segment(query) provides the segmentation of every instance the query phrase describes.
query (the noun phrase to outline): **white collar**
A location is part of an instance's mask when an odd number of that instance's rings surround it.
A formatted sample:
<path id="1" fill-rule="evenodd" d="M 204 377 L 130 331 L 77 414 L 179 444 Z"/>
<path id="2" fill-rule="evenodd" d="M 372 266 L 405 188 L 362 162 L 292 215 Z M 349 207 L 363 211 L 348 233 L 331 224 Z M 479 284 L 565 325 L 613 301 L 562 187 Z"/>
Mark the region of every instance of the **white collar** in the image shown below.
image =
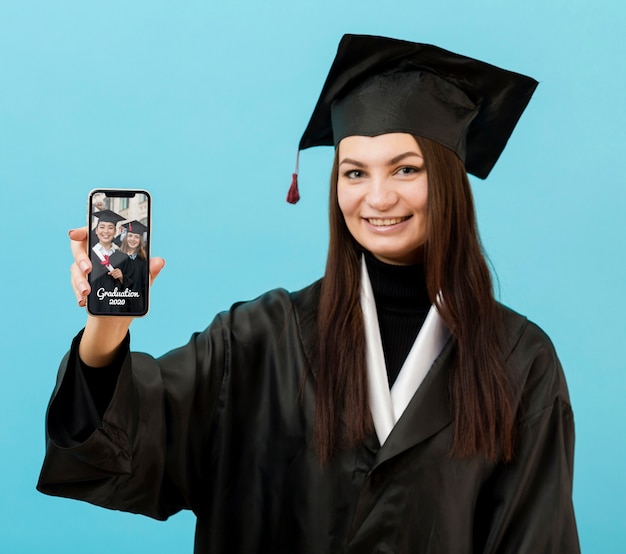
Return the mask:
<path id="1" fill-rule="evenodd" d="M 110 249 L 106 249 L 103 245 L 98 242 L 94 245 L 92 249 L 96 254 L 101 255 L 99 254 L 111 256 L 117 249 L 117 247 L 113 242 Z M 103 259 L 103 257 L 100 258 Z"/>
<path id="2" fill-rule="evenodd" d="M 387 374 L 374 297 L 364 257 L 362 261 L 361 303 L 364 319 L 370 407 L 376 431 L 380 444 L 382 445 L 405 410 L 435 360 L 440 354 L 450 335 L 449 331 L 433 304 L 430 309 L 419 333 L 407 357 L 393 386 L 389 389 Z"/>

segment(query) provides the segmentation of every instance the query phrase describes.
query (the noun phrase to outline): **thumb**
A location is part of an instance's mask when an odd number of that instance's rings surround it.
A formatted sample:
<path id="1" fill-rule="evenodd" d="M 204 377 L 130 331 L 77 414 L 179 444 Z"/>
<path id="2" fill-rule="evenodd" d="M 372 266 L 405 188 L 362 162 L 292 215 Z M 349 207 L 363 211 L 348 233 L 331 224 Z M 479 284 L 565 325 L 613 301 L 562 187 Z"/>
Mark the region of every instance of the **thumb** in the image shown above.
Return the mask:
<path id="1" fill-rule="evenodd" d="M 149 267 L 150 271 L 151 283 L 153 282 L 165 265 L 165 259 L 158 257 L 154 257 L 150 259 Z"/>

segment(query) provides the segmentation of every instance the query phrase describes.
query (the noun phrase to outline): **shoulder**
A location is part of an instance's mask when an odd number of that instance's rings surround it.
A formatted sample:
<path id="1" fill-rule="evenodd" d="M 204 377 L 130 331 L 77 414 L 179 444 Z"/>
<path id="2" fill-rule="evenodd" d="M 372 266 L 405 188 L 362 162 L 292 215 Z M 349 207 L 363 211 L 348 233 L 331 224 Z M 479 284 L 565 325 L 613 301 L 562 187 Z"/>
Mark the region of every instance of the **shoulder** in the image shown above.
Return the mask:
<path id="1" fill-rule="evenodd" d="M 261 314 L 266 312 L 287 311 L 298 309 L 311 308 L 316 305 L 319 294 L 320 281 L 317 281 L 298 291 L 291 292 L 283 288 L 278 288 L 270 290 L 251 300 L 237 302 L 232 305 L 230 309 L 220 314 L 224 317 L 245 317 L 249 315 Z"/>
<path id="2" fill-rule="evenodd" d="M 317 301 L 319 297 L 319 281 L 318 281 L 298 291 L 290 292 L 283 288 L 279 288 L 268 291 L 254 299 L 233 304 L 230 309 L 219 314 L 218 318 L 226 325 L 230 327 L 255 329 L 261 333 L 265 330 L 272 329 L 285 325 L 286 320 L 296 320 L 300 321 L 314 319 L 317 308 Z"/>
<path id="3" fill-rule="evenodd" d="M 518 399 L 522 403 L 526 416 L 550 406 L 557 400 L 569 405 L 570 404 L 566 381 L 561 364 L 554 346 L 547 334 L 536 324 L 509 308 L 501 305 L 501 310 L 505 332 L 505 350 L 506 364 L 513 382 L 516 386 Z"/>
<path id="4" fill-rule="evenodd" d="M 498 304 L 505 332 L 505 338 L 507 354 L 513 352 L 521 347 L 527 348 L 532 345 L 538 348 L 547 348 L 554 352 L 554 347 L 548 335 L 536 324 L 523 315 L 502 304 Z"/>
<path id="5" fill-rule="evenodd" d="M 215 329 L 216 322 L 229 351 L 248 352 L 257 353 L 272 350 L 285 353 L 294 352 L 300 348 L 310 363 L 315 354 L 316 318 L 320 286 L 319 281 L 298 291 L 290 292 L 281 288 L 271 290 L 252 300 L 234 303 L 230 309 L 219 314 L 211 328 Z"/>

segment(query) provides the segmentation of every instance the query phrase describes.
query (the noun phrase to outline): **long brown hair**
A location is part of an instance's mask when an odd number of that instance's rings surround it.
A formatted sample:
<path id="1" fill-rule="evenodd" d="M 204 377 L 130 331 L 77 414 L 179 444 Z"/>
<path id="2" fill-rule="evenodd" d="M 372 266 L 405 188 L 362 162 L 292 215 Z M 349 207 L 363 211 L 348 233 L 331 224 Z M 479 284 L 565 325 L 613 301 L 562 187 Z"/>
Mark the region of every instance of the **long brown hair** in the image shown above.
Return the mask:
<path id="1" fill-rule="evenodd" d="M 137 257 L 143 260 L 147 258 L 145 242 L 144 243 L 143 235 L 138 233 L 134 233 L 139 236 L 140 241 L 138 246 L 135 250 Z M 120 246 L 120 250 L 127 255 L 131 253 L 131 248 L 128 244 L 128 234 L 131 232 L 127 232 L 124 237 Z"/>
<path id="2" fill-rule="evenodd" d="M 452 455 L 465 458 L 480 453 L 492 461 L 512 459 L 514 441 L 512 393 L 504 366 L 502 323 L 494 296 L 490 274 L 480 242 L 470 186 L 464 166 L 455 153 L 431 140 L 415 137 L 424 157 L 428 178 L 428 232 L 424 252 L 424 259 L 428 292 L 456 341 L 449 390 L 455 423 Z M 362 249 L 348 231 L 337 201 L 337 156 L 335 156 L 331 177 L 330 198 L 330 238 L 326 269 L 319 304 L 317 337 L 319 362 L 316 375 L 316 405 L 315 444 L 321 462 L 326 464 L 340 447 L 358 445 L 373 429 L 368 393 L 363 316 L 360 305 L 360 254 Z"/>

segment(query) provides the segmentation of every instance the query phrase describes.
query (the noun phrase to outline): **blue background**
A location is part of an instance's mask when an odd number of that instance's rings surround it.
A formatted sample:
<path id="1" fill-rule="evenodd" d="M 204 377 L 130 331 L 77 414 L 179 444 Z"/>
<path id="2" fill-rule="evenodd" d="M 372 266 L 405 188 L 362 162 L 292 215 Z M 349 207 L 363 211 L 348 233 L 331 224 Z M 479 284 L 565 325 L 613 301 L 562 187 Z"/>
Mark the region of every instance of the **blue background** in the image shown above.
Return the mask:
<path id="1" fill-rule="evenodd" d="M 284 202 L 301 137 L 343 32 L 378 34 L 439 45 L 537 78 L 539 87 L 499 163 L 486 182 L 473 179 L 482 238 L 499 277 L 499 298 L 541 325 L 553 339 L 566 371 L 576 418 L 575 502 L 583 551 L 613 553 L 626 551 L 625 403 L 626 365 L 623 354 L 626 274 L 624 228 L 626 193 L 623 173 L 626 4 L 618 1 L 590 2 L 567 0 L 488 1 L 342 0 L 252 2 L 166 1 L 6 0 L 0 4 L 0 191 L 2 237 L 0 283 L 3 320 L 0 402 L 0 551 L 33 553 L 192 552 L 194 517 L 184 512 L 163 523 L 38 494 L 34 488 L 44 451 L 43 418 L 59 361 L 86 316 L 76 305 L 69 284 L 68 228 L 84 224 L 87 192 L 94 187 L 143 187 L 153 192 L 153 252 L 167 258 L 167 266 L 154 286 L 151 314 L 133 324 L 133 348 L 159 354 L 181 343 L 234 301 L 251 298 L 272 287 L 300 288 L 323 274 L 327 237 L 327 191 L 332 149 L 319 147 L 301 155 L 301 202 L 295 207 Z"/>

